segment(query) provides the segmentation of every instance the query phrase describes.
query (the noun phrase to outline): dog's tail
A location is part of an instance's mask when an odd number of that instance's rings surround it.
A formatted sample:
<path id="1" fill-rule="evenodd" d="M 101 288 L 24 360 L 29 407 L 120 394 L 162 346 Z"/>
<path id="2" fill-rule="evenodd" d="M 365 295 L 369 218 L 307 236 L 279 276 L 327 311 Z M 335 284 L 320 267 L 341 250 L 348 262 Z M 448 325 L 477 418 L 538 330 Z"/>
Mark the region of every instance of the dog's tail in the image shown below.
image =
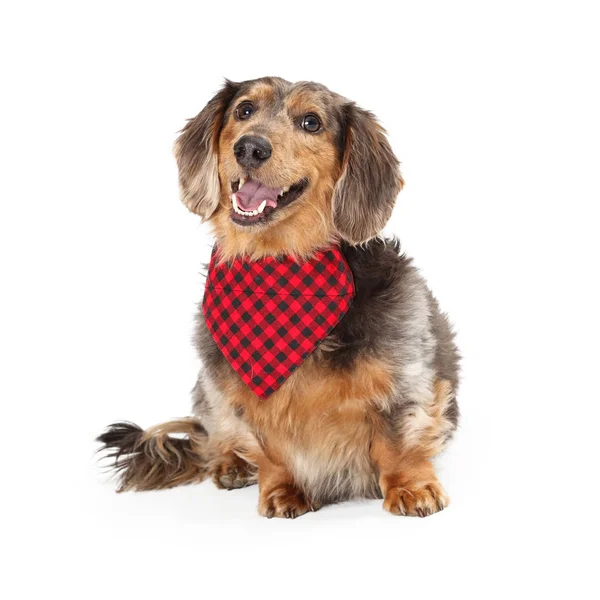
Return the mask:
<path id="1" fill-rule="evenodd" d="M 132 423 L 122 422 L 112 424 L 97 439 L 103 446 L 99 449 L 111 462 L 110 469 L 116 474 L 119 484 L 117 492 L 132 490 L 139 491 L 163 489 L 204 480 L 208 476 L 210 459 L 208 445 L 208 434 L 202 425 L 192 417 L 172 421 L 144 430 Z M 176 438 L 175 434 L 185 436 Z"/>

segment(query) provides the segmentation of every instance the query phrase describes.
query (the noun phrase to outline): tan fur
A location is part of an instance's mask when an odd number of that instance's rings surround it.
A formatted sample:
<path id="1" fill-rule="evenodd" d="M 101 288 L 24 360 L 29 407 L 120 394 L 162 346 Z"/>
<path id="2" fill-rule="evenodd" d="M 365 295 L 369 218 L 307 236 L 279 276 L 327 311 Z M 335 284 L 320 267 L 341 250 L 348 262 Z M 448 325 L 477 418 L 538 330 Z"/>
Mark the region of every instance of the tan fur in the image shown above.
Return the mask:
<path id="1" fill-rule="evenodd" d="M 327 200 L 331 192 L 326 183 L 316 184 L 309 197 L 303 199 L 302 204 L 289 206 L 289 213 L 280 215 L 277 226 L 270 229 L 259 237 L 232 224 L 229 216 L 230 200 L 227 194 L 221 201 L 221 206 L 212 220 L 213 232 L 218 241 L 223 261 L 244 254 L 254 260 L 270 255 L 291 255 L 301 258 L 309 257 L 321 247 L 329 246 L 336 237 L 331 230 L 330 211 Z"/>
<path id="2" fill-rule="evenodd" d="M 383 435 L 379 435 L 374 438 L 371 449 L 372 458 L 379 471 L 379 485 L 384 497 L 384 508 L 394 514 L 414 516 L 427 516 L 444 509 L 448 504 L 449 500 L 435 474 L 433 466 L 426 453 L 417 447 L 410 450 L 403 449 L 391 440 L 387 439 Z"/>
<path id="3" fill-rule="evenodd" d="M 383 435 L 376 436 L 371 447 L 372 458 L 379 470 L 379 484 L 384 496 L 384 508 L 395 514 L 418 516 L 426 516 L 445 508 L 449 501 L 435 474 L 431 459 L 442 450 L 450 430 L 450 424 L 444 415 L 454 391 L 447 380 L 439 380 L 435 383 L 431 402 L 424 407 L 418 407 L 413 418 L 406 418 L 401 438 L 392 440 Z"/>
<path id="4" fill-rule="evenodd" d="M 259 464 L 259 502 L 258 511 L 260 515 L 268 517 L 296 518 L 307 512 L 317 510 L 320 506 L 318 502 L 309 500 L 303 492 L 294 484 L 293 477 L 284 467 L 275 464 L 263 457 Z"/>
<path id="5" fill-rule="evenodd" d="M 153 426 L 145 430 L 141 438 L 142 443 L 153 440 L 159 453 L 164 451 L 164 445 L 167 439 L 170 434 L 183 434 L 187 436 L 194 446 L 200 446 L 204 444 L 204 436 L 198 435 L 197 430 L 198 422 L 194 417 L 173 420 Z"/>
<path id="6" fill-rule="evenodd" d="M 264 105 L 269 103 L 273 100 L 274 91 L 273 86 L 261 81 L 254 83 L 251 90 L 251 93 L 242 95 L 237 98 L 237 104 L 246 101 L 251 101 L 255 102 L 259 105 Z"/>
<path id="7" fill-rule="evenodd" d="M 145 431 L 122 466 L 122 489 L 153 489 L 202 479 L 210 473 L 218 487 L 231 489 L 259 481 L 259 513 L 268 517 L 294 517 L 318 508 L 322 502 L 353 497 L 384 497 L 384 508 L 393 513 L 424 516 L 443 509 L 449 502 L 434 473 L 431 458 L 441 451 L 455 426 L 449 413 L 455 396 L 451 382 L 436 379 L 435 364 L 436 341 L 430 327 L 429 299 L 425 287 L 417 286 L 410 297 L 416 308 L 406 320 L 403 335 L 420 340 L 419 353 L 399 364 L 391 351 L 387 362 L 366 352 L 354 359 L 351 370 L 333 366 L 327 355 L 344 342 L 330 337 L 266 400 L 259 400 L 227 363 L 215 366 L 199 378 L 196 413 L 202 415 L 203 435 L 199 435 L 194 420 L 166 424 Z M 373 115 L 316 84 L 290 84 L 281 79 L 267 78 L 256 82 L 228 83 L 183 130 L 176 147 L 183 201 L 189 208 L 210 222 L 224 261 L 243 255 L 255 260 L 266 256 L 291 255 L 301 260 L 336 241 L 359 244 L 378 234 L 388 219 L 403 182 L 396 159 L 382 129 Z M 249 175 L 236 159 L 233 146 L 244 135 L 260 136 L 273 148 L 270 157 L 250 174 L 268 187 L 282 188 L 308 181 L 301 196 L 265 215 L 265 222 L 240 224 L 232 221 L 231 186 Z M 131 436 L 142 432 L 122 423 L 104 436 L 108 444 L 131 450 Z M 298 119 L 309 113 L 318 114 L 325 126 L 315 135 L 298 127 Z M 245 100 L 257 108 L 247 120 L 235 116 L 235 108 Z M 188 435 L 189 447 L 171 436 L 174 432 Z"/>
<path id="8" fill-rule="evenodd" d="M 377 422 L 377 411 L 385 407 L 393 386 L 389 366 L 373 358 L 365 357 L 352 372 L 333 372 L 312 356 L 267 401 L 259 400 L 235 373 L 231 373 L 218 384 L 226 401 L 232 405 L 243 407 L 243 419 L 254 433 L 269 461 L 290 471 L 296 483 L 304 489 L 311 489 L 316 499 L 321 495 L 334 495 L 349 486 L 353 488 L 351 495 L 377 495 L 368 448 Z M 260 461 L 261 457 L 246 455 L 247 460 Z M 346 479 L 350 471 L 354 472 L 351 481 Z"/>
<path id="9" fill-rule="evenodd" d="M 315 94 L 291 94 L 286 100 L 281 117 L 258 117 L 247 122 L 230 119 L 222 129 L 219 141 L 219 175 L 221 187 L 220 205 L 212 220 L 214 234 L 218 241 L 224 259 L 245 254 L 255 260 L 267 255 L 289 254 L 307 258 L 319 248 L 330 244 L 337 237 L 332 220 L 331 200 L 333 189 L 340 173 L 339 159 L 331 133 L 313 136 L 292 130 L 287 116 L 315 111 Z M 258 235 L 254 229 L 237 226 L 229 219 L 231 183 L 244 175 L 233 154 L 233 145 L 242 135 L 258 133 L 268 120 L 268 135 L 262 134 L 276 150 L 261 171 L 261 182 L 273 187 L 283 187 L 307 178 L 311 183 L 300 201 L 275 214 L 273 225 Z M 255 86 L 237 102 L 250 99 L 258 105 L 268 97 L 266 84 L 262 83 Z"/>

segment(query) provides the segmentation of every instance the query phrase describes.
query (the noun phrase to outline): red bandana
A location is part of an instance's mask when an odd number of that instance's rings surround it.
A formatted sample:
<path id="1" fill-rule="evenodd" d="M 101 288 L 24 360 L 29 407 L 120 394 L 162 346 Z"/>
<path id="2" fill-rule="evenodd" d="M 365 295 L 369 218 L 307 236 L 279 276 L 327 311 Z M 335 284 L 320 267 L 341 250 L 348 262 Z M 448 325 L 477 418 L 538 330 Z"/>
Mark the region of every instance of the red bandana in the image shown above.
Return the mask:
<path id="1" fill-rule="evenodd" d="M 233 368 L 256 395 L 263 399 L 274 393 L 341 320 L 351 304 L 355 290 L 351 271 L 339 248 L 335 246 L 317 254 L 310 260 L 299 262 L 290 257 L 280 258 L 268 257 L 255 261 L 237 258 L 232 262 L 218 264 L 216 247 L 213 253 L 209 268 L 203 304 L 203 310 L 207 325 L 217 345 Z"/>

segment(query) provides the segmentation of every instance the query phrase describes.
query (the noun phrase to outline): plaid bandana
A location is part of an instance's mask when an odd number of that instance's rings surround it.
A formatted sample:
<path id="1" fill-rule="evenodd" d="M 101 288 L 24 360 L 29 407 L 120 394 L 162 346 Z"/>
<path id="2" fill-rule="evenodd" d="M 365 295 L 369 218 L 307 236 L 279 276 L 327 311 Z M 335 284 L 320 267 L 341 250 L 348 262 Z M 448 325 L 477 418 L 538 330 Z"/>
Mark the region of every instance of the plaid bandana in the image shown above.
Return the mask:
<path id="1" fill-rule="evenodd" d="M 233 368 L 258 397 L 265 399 L 275 392 L 341 320 L 351 304 L 355 292 L 352 273 L 339 247 L 333 246 L 307 261 L 299 262 L 290 257 L 278 258 L 268 257 L 255 261 L 240 258 L 228 263 L 218 263 L 216 246 L 211 257 L 203 303 L 203 310 L 207 325 L 217 345 Z"/>

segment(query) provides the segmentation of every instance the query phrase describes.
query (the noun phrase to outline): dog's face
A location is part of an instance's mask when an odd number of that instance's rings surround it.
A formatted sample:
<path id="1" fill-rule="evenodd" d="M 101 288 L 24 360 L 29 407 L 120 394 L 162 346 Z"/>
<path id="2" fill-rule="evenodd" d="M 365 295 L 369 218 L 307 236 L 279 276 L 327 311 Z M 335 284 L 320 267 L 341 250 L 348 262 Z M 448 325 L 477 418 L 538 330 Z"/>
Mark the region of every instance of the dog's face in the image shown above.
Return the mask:
<path id="1" fill-rule="evenodd" d="M 175 151 L 179 166 L 182 201 L 194 212 L 211 221 L 220 244 L 227 254 L 259 255 L 285 253 L 309 254 L 313 250 L 340 237 L 355 244 L 378 234 L 389 217 L 402 183 L 397 161 L 390 148 L 384 133 L 372 115 L 319 84 L 305 82 L 293 84 L 279 78 L 264 78 L 238 84 L 228 82 L 197 117 L 187 124 L 176 143 Z"/>

